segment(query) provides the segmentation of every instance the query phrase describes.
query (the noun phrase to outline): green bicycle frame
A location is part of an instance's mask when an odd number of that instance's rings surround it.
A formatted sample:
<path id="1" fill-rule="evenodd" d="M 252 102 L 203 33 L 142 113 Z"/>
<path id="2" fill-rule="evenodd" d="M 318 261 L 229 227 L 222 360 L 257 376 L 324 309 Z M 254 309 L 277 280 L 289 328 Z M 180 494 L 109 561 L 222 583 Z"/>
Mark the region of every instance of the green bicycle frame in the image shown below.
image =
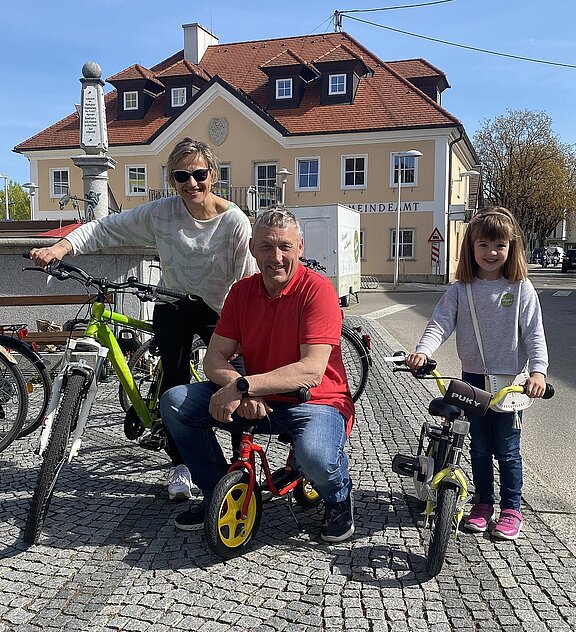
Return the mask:
<path id="1" fill-rule="evenodd" d="M 110 310 L 101 302 L 94 302 L 91 306 L 91 318 L 86 330 L 86 336 L 96 339 L 100 344 L 108 349 L 108 358 L 144 427 L 149 429 L 153 424 L 152 415 L 141 395 L 132 375 L 125 357 L 113 332 L 109 326 L 109 322 L 130 327 L 134 329 L 152 334 L 153 330 L 151 323 L 130 317 Z"/>

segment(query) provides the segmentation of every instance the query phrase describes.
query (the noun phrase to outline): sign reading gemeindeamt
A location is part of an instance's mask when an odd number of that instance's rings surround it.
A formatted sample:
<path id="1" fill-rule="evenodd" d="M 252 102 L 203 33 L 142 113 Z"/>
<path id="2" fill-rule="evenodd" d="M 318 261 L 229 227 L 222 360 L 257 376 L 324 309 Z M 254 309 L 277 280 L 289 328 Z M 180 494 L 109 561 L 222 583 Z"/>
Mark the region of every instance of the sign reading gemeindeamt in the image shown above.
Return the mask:
<path id="1" fill-rule="evenodd" d="M 82 90 L 81 101 L 81 146 L 87 153 L 103 151 L 107 149 L 108 143 L 105 116 L 104 99 L 102 88 L 97 85 L 85 85 Z"/>
<path id="2" fill-rule="evenodd" d="M 381 213 L 396 212 L 397 208 L 397 202 L 392 202 L 386 203 L 383 202 L 367 203 L 358 204 L 350 203 L 345 205 L 363 213 Z M 421 208 L 422 202 L 401 202 L 401 212 L 417 211 L 426 210 L 432 210 Z"/>

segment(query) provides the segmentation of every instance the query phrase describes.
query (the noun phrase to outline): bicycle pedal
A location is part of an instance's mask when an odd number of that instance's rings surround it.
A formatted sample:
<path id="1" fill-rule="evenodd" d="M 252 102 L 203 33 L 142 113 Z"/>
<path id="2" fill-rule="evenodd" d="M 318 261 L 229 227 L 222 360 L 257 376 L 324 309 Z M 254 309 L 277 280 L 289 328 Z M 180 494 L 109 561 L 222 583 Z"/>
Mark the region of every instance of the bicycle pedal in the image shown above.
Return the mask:
<path id="1" fill-rule="evenodd" d="M 160 451 L 167 448 L 167 437 L 164 428 L 155 426 L 149 431 L 144 433 L 137 439 L 140 446 L 146 449 L 154 451 Z"/>
<path id="2" fill-rule="evenodd" d="M 392 464 L 392 470 L 393 472 L 402 476 L 411 477 L 413 476 L 417 468 L 417 460 L 413 455 L 409 456 L 398 454 L 396 454 L 393 459 Z"/>

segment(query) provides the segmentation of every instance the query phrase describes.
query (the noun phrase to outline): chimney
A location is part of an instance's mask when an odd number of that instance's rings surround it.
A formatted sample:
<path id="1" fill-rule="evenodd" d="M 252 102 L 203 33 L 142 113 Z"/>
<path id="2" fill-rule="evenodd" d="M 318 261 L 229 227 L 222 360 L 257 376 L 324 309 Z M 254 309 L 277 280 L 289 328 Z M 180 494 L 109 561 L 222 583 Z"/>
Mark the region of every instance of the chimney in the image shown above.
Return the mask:
<path id="1" fill-rule="evenodd" d="M 183 25 L 184 33 L 184 59 L 195 64 L 199 64 L 208 46 L 218 44 L 218 38 L 213 35 L 198 23 L 192 23 Z"/>

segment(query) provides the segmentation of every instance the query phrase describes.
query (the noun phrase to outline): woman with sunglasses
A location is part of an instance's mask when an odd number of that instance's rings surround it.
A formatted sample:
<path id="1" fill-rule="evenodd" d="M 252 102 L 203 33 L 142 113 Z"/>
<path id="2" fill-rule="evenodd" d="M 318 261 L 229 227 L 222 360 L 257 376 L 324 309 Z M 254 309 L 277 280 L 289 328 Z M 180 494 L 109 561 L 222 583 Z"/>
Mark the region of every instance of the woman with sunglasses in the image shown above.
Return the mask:
<path id="1" fill-rule="evenodd" d="M 153 326 L 164 368 L 163 391 L 174 386 L 190 383 L 189 360 L 191 345 L 195 334 L 199 335 L 207 346 L 213 332 L 226 295 L 234 282 L 257 271 L 256 264 L 249 250 L 251 227 L 248 217 L 234 204 L 212 193 L 212 187 L 218 178 L 218 162 L 211 148 L 202 142 L 183 137 L 176 145 L 166 160 L 170 183 L 179 194 L 141 205 L 128 212 L 112 215 L 84 224 L 50 247 L 30 250 L 30 255 L 36 264 L 43 267 L 54 259 L 61 259 L 68 254 L 86 254 L 106 248 L 128 246 L 151 246 L 157 249 L 162 269 L 162 283 L 165 287 L 201 297 L 203 302 L 180 300 L 172 304 L 158 303 L 154 307 Z M 170 498 L 174 500 L 188 499 L 191 494 L 191 478 L 175 445 L 170 442 L 168 451 L 173 461 L 168 486 Z"/>

